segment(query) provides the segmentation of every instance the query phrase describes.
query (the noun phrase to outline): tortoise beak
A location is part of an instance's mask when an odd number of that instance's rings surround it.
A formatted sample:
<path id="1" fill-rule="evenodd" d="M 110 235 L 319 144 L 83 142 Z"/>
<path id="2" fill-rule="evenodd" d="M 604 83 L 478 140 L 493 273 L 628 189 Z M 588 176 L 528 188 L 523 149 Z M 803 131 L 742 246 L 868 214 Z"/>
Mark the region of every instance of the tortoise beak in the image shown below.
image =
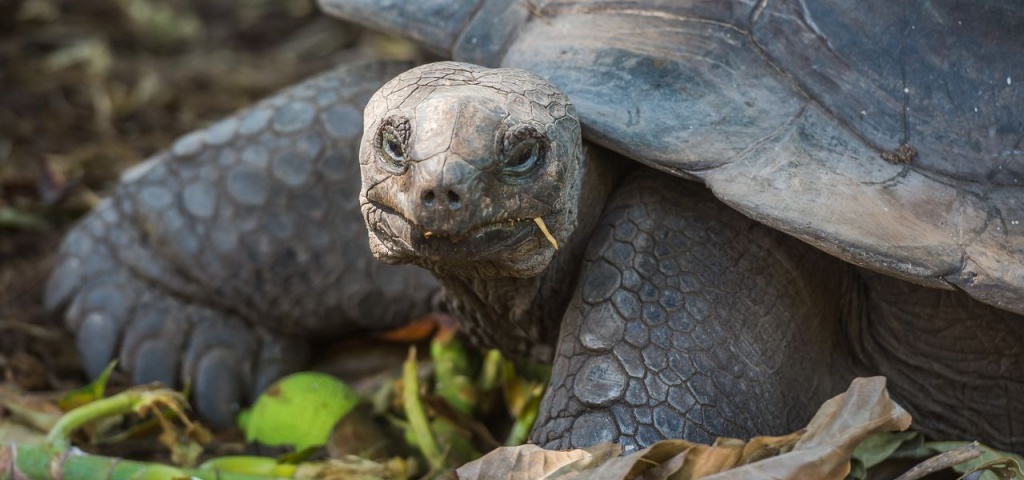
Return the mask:
<path id="1" fill-rule="evenodd" d="M 456 242 L 475 226 L 479 224 L 481 219 L 492 218 L 492 213 L 489 207 L 493 203 L 484 195 L 485 190 L 478 178 L 478 171 L 465 161 L 452 154 L 444 154 L 413 164 L 410 168 L 408 190 L 402 194 L 398 202 L 403 214 L 424 233 L 424 238 L 437 237 L 447 237 Z"/>

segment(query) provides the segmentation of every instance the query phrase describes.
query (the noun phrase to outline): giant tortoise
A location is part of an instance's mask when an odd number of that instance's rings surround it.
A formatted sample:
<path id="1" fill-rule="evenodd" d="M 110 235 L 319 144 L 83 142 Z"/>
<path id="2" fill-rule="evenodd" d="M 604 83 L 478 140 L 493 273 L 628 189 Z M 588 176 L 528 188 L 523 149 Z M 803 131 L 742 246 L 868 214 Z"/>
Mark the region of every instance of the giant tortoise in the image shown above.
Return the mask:
<path id="1" fill-rule="evenodd" d="M 47 291 L 48 307 L 65 311 L 91 375 L 116 356 L 138 382 L 192 380 L 199 410 L 215 422 L 228 422 L 233 408 L 276 377 L 303 365 L 310 336 L 337 335 L 358 326 L 392 324 L 428 308 L 438 293 L 475 341 L 511 355 L 554 362 L 553 376 L 531 439 L 548 447 L 579 447 L 610 439 L 634 449 L 671 436 L 695 440 L 787 431 L 805 422 L 818 404 L 860 374 L 885 374 L 894 396 L 914 414 L 919 429 L 935 436 L 979 439 L 1010 450 L 1024 449 L 1024 90 L 1024 5 L 1015 1 L 848 2 L 837 0 L 685 1 L 321 0 L 325 12 L 409 38 L 454 62 L 425 65 L 393 77 L 407 67 L 381 63 L 345 65 L 177 141 L 170 149 L 126 173 L 116 192 L 68 236 Z"/>

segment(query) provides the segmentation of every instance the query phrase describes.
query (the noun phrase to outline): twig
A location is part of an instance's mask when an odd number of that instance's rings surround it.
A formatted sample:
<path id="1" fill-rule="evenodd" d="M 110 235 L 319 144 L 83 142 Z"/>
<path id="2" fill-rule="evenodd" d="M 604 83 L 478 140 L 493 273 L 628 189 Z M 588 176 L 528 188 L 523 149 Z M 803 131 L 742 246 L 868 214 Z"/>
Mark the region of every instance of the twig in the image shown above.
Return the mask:
<path id="1" fill-rule="evenodd" d="M 977 442 L 973 442 L 962 447 L 936 455 L 912 468 L 896 479 L 899 480 L 916 480 L 930 474 L 962 463 L 978 457 L 982 454 Z"/>

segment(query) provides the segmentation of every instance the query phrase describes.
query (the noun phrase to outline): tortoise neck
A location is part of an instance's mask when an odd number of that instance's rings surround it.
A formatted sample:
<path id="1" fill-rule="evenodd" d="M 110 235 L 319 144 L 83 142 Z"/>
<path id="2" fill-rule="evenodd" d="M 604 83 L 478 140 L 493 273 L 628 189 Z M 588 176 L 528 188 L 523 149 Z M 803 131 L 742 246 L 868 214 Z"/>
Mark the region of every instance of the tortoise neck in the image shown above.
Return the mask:
<path id="1" fill-rule="evenodd" d="M 584 177 L 577 213 L 577 228 L 541 273 L 533 277 L 493 277 L 485 278 L 460 272 L 448 272 L 436 275 L 444 288 L 447 302 L 453 314 L 460 318 L 464 331 L 481 347 L 498 349 L 512 359 L 529 359 L 546 362 L 552 361 L 559 327 L 566 308 L 575 290 L 581 261 L 592 232 L 602 216 L 605 202 L 631 164 L 612 153 L 588 145 L 585 152 L 586 160 L 582 169 Z"/>

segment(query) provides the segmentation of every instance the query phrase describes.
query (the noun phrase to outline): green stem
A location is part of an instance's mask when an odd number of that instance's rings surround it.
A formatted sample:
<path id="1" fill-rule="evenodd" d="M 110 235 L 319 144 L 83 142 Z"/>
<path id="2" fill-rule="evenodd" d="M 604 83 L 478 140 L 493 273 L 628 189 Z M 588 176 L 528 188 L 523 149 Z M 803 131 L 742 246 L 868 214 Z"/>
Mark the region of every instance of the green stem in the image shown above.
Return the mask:
<path id="1" fill-rule="evenodd" d="M 506 438 L 505 446 L 518 446 L 526 443 L 527 439 L 539 412 L 540 402 L 542 398 L 541 391 L 532 391 L 528 394 L 531 395 L 530 399 L 526 404 L 522 411 L 515 415 L 515 419 L 511 430 Z"/>
<path id="2" fill-rule="evenodd" d="M 48 433 L 46 440 L 47 444 L 54 450 L 61 451 L 67 450 L 70 446 L 70 436 L 77 429 L 95 420 L 134 412 L 141 403 L 150 401 L 162 397 L 174 402 L 181 396 L 172 390 L 158 389 L 156 390 L 129 390 L 113 396 L 97 400 L 74 409 L 62 416 Z"/>
<path id="3" fill-rule="evenodd" d="M 66 480 L 90 480 L 100 478 L 113 480 L 146 479 L 195 478 L 203 480 L 282 480 L 287 477 L 228 473 L 209 470 L 179 469 L 159 464 L 154 464 L 86 454 L 79 452 L 53 450 L 45 447 L 33 446 L 3 445 L 0 449 L 0 468 L 0 479 L 6 480 L 8 474 L 13 474 L 11 478 L 17 478 L 18 473 L 27 478 L 62 478 Z M 13 469 L 4 462 L 14 460 Z"/>
<path id="4" fill-rule="evenodd" d="M 419 385 L 417 371 L 416 348 L 411 346 L 408 359 L 404 362 L 402 378 L 403 390 L 403 401 L 405 413 L 410 426 L 417 441 L 420 450 L 434 470 L 440 470 L 443 466 L 444 459 L 435 437 L 431 429 L 424 409 L 419 397 Z"/>
<path id="5" fill-rule="evenodd" d="M 479 382 L 480 390 L 484 392 L 488 392 L 498 388 L 502 373 L 503 358 L 500 352 L 496 349 L 487 350 L 484 360 Z"/>

